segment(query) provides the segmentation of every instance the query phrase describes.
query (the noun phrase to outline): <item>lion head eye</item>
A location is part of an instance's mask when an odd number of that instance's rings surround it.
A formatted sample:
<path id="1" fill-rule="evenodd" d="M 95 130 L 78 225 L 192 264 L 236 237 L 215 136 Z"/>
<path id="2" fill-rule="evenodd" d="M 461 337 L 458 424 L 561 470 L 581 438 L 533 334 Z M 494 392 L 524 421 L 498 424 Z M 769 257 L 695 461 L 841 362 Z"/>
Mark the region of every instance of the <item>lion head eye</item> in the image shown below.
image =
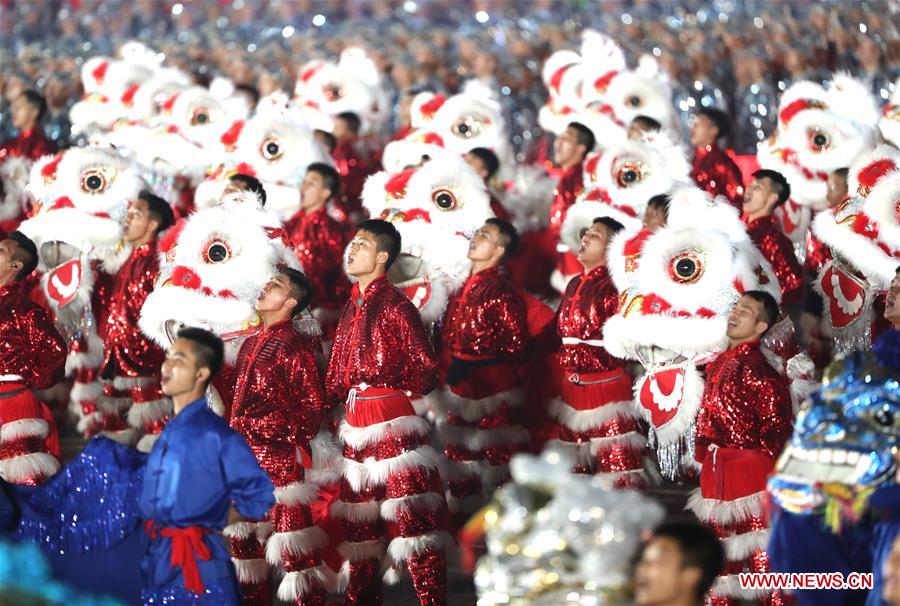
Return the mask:
<path id="1" fill-rule="evenodd" d="M 443 211 L 448 211 L 456 209 L 458 205 L 457 199 L 454 193 L 447 189 L 437 189 L 432 194 L 432 200 L 439 209 Z"/>
<path id="2" fill-rule="evenodd" d="M 820 152 L 828 150 L 831 146 L 831 138 L 828 133 L 817 128 L 814 128 L 809 130 L 807 134 L 810 148 L 812 152 Z"/>
<path id="3" fill-rule="evenodd" d="M 100 168 L 93 168 L 82 172 L 81 183 L 82 190 L 86 193 L 91 194 L 102 194 L 107 188 L 109 184 L 109 179 L 104 169 Z"/>
<path id="4" fill-rule="evenodd" d="M 344 88 L 340 84 L 334 83 L 325 84 L 322 89 L 323 95 L 328 101 L 337 101 L 343 98 L 346 94 Z"/>
<path id="5" fill-rule="evenodd" d="M 667 269 L 669 277 L 675 282 L 684 284 L 696 282 L 703 275 L 703 263 L 701 255 L 697 251 L 689 250 L 677 254 L 669 260 Z"/>
<path id="6" fill-rule="evenodd" d="M 261 155 L 267 160 L 274 161 L 280 158 L 283 154 L 283 147 L 279 138 L 273 135 L 269 135 L 263 142 L 260 148 Z"/>
<path id="7" fill-rule="evenodd" d="M 191 126 L 202 126 L 212 122 L 211 113 L 208 107 L 197 107 L 192 110 L 190 120 Z"/>
<path id="8" fill-rule="evenodd" d="M 616 172 L 615 177 L 617 185 L 621 188 L 627 188 L 639 183 L 644 179 L 648 172 L 646 166 L 637 161 L 627 161 L 620 166 Z"/>
<path id="9" fill-rule="evenodd" d="M 227 241 L 220 238 L 214 238 L 207 243 L 204 248 L 202 257 L 204 261 L 209 264 L 216 264 L 225 262 L 232 257 L 232 251 Z"/>
<path id="10" fill-rule="evenodd" d="M 452 127 L 452 131 L 454 135 L 462 139 L 469 139 L 477 137 L 483 133 L 486 125 L 484 120 L 478 117 L 472 116 L 466 116 L 459 119 Z"/>

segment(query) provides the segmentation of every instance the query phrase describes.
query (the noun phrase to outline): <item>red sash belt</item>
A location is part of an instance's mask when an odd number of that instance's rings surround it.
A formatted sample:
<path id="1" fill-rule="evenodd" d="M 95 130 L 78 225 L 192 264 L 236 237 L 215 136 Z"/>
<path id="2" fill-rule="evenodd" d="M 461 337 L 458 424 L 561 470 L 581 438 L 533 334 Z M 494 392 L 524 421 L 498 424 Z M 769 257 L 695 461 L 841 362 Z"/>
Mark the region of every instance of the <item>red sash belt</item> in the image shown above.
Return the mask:
<path id="1" fill-rule="evenodd" d="M 365 427 L 389 421 L 400 417 L 416 415 L 409 396 L 404 392 L 393 389 L 368 386 L 364 389 L 355 388 L 348 397 L 346 420 L 348 424 L 354 427 Z"/>
<path id="2" fill-rule="evenodd" d="M 701 494 L 704 498 L 729 501 L 752 495 L 766 490 L 767 479 L 774 467 L 774 461 L 761 450 L 726 448 L 711 445 L 702 464 L 700 479 Z"/>
<path id="3" fill-rule="evenodd" d="M 630 401 L 633 397 L 631 377 L 621 368 L 608 371 L 587 373 L 571 373 L 563 379 L 561 387 L 561 395 L 564 402 L 571 407 L 577 410 L 591 410 L 612 402 Z"/>
<path id="4" fill-rule="evenodd" d="M 154 541 L 158 535 L 171 539 L 171 556 L 170 563 L 173 568 L 179 566 L 182 570 L 185 587 L 198 595 L 206 590 L 199 572 L 197 559 L 207 561 L 211 558 L 211 553 L 203 541 L 203 537 L 211 532 L 209 529 L 198 526 L 191 526 L 183 528 L 167 527 L 161 528 L 152 520 L 145 520 L 145 530 Z"/>

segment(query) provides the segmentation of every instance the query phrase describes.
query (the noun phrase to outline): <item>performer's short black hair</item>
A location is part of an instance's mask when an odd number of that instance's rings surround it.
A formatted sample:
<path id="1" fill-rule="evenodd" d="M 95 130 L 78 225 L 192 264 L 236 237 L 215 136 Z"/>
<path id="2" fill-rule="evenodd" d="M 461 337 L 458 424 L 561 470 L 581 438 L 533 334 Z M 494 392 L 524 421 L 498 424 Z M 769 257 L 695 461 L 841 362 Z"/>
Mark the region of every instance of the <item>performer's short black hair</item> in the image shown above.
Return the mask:
<path id="1" fill-rule="evenodd" d="M 839 168 L 831 172 L 836 175 L 846 180 L 848 179 L 849 175 L 849 168 L 845 167 L 841 168 Z"/>
<path id="2" fill-rule="evenodd" d="M 769 179 L 772 184 L 772 189 L 778 196 L 775 206 L 776 208 L 782 205 L 790 198 L 791 190 L 790 186 L 787 180 L 780 172 L 769 169 L 756 170 L 752 175 L 754 179 L 761 179 L 765 178 Z"/>
<path id="3" fill-rule="evenodd" d="M 654 530 L 653 538 L 668 538 L 674 540 L 678 545 L 682 558 L 682 565 L 686 567 L 699 568 L 702 572 L 702 576 L 696 588 L 696 598 L 702 598 L 712 586 L 716 578 L 724 570 L 725 558 L 724 549 L 714 532 L 708 528 L 696 522 L 664 522 Z"/>
<path id="4" fill-rule="evenodd" d="M 169 204 L 162 198 L 145 189 L 138 194 L 138 199 L 145 201 L 147 203 L 149 216 L 158 223 L 157 234 L 161 233 L 171 227 L 175 222 L 174 212 Z"/>
<path id="5" fill-rule="evenodd" d="M 337 144 L 337 140 L 333 134 L 327 131 L 319 129 L 314 130 L 314 135 L 320 137 L 324 140 L 324 144 L 329 154 L 333 152 Z"/>
<path id="6" fill-rule="evenodd" d="M 643 115 L 638 115 L 632 120 L 632 124 L 638 124 L 645 130 L 651 132 L 658 132 L 663 128 L 660 122 L 649 116 Z"/>
<path id="7" fill-rule="evenodd" d="M 337 115 L 337 118 L 342 119 L 347 125 L 348 129 L 352 131 L 354 134 L 358 134 L 360 130 L 361 126 L 361 121 L 358 115 L 353 112 L 348 111 L 346 112 L 342 112 Z"/>
<path id="8" fill-rule="evenodd" d="M 28 103 L 30 105 L 38 111 L 37 122 L 40 123 L 44 118 L 48 110 L 47 104 L 45 99 L 37 90 L 30 89 L 22 92 L 21 95 Z"/>
<path id="9" fill-rule="evenodd" d="M 386 269 L 390 268 L 399 254 L 400 253 L 402 241 L 400 233 L 392 223 L 379 219 L 369 219 L 361 222 L 357 225 L 357 230 L 369 232 L 375 236 L 376 244 L 376 250 L 379 252 L 387 252 L 389 256 L 386 265 Z"/>
<path id="10" fill-rule="evenodd" d="M 325 183 L 325 187 L 331 191 L 332 197 L 338 196 L 340 192 L 340 176 L 334 167 L 324 163 L 317 162 L 310 164 L 307 168 L 307 172 L 314 172 L 320 175 L 323 179 Z"/>
<path id="11" fill-rule="evenodd" d="M 224 344 L 218 336 L 207 330 L 195 327 L 189 327 L 180 329 L 176 337 L 190 341 L 198 368 L 206 368 L 210 369 L 210 375 L 206 383 L 207 386 L 220 373 L 224 360 Z"/>
<path id="12" fill-rule="evenodd" d="M 659 194 L 649 198 L 647 205 L 648 208 L 655 208 L 664 214 L 668 218 L 669 207 L 671 202 L 670 196 L 666 194 Z"/>
<path id="13" fill-rule="evenodd" d="M 297 300 L 297 304 L 292 311 L 292 317 L 296 317 L 301 312 L 308 307 L 314 295 L 312 284 L 304 273 L 298 270 L 291 268 L 282 268 L 278 273 L 284 275 L 288 278 L 291 288 L 291 296 Z"/>
<path id="14" fill-rule="evenodd" d="M 697 111 L 697 116 L 705 116 L 714 123 L 718 131 L 717 139 L 727 139 L 731 131 L 731 120 L 728 114 L 724 111 L 720 109 L 712 107 L 704 107 Z"/>
<path id="15" fill-rule="evenodd" d="M 773 296 L 769 292 L 758 290 L 749 290 L 744 293 L 744 297 L 745 295 L 762 304 L 761 316 L 757 319 L 766 323 L 769 329 L 775 324 L 779 316 L 779 309 L 778 304 Z"/>
<path id="16" fill-rule="evenodd" d="M 22 263 L 22 267 L 16 275 L 16 280 L 22 280 L 33 272 L 36 268 L 38 264 L 38 253 L 35 243 L 22 232 L 15 230 L 8 234 L 7 238 L 16 242 L 17 248 L 14 254 L 14 258 Z"/>
<path id="17" fill-rule="evenodd" d="M 242 92 L 247 94 L 252 100 L 254 108 L 258 104 L 260 97 L 259 90 L 255 86 L 247 84 L 239 84 L 234 87 L 235 92 Z"/>
<path id="18" fill-rule="evenodd" d="M 256 177 L 242 173 L 235 173 L 229 177 L 229 181 L 241 183 L 248 191 L 256 194 L 258 196 L 261 206 L 265 207 L 267 196 L 265 190 L 261 182 Z"/>
<path id="19" fill-rule="evenodd" d="M 615 219 L 611 217 L 607 216 L 600 216 L 602 217 L 597 217 L 592 220 L 592 224 L 601 224 L 605 226 L 609 229 L 611 235 L 615 235 L 620 231 L 624 229 L 624 225 Z"/>
<path id="20" fill-rule="evenodd" d="M 566 126 L 573 129 L 577 132 L 577 142 L 586 147 L 586 153 L 591 152 L 594 148 L 596 144 L 595 136 L 592 130 L 580 122 L 573 121 Z"/>
<path id="21" fill-rule="evenodd" d="M 491 179 L 499 169 L 499 160 L 496 154 L 489 149 L 482 147 L 477 147 L 470 150 L 468 153 L 476 157 L 481 161 L 488 173 L 486 179 Z"/>
<path id="22" fill-rule="evenodd" d="M 513 255 L 517 250 L 519 242 L 519 235 L 514 225 L 508 221 L 497 217 L 493 217 L 486 220 L 486 224 L 497 226 L 501 239 L 501 244 L 504 248 L 504 252 L 503 259 L 507 258 Z"/>

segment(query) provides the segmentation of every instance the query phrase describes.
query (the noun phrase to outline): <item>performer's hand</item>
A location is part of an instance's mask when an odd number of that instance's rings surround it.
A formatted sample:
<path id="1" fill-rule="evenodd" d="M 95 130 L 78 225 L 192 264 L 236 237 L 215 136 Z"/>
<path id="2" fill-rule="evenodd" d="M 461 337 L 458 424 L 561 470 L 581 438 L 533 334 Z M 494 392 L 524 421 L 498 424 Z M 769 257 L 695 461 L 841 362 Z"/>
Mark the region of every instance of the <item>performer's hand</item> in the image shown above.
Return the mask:
<path id="1" fill-rule="evenodd" d="M 249 521 L 238 512 L 233 504 L 229 507 L 227 521 L 227 526 L 241 521 Z"/>

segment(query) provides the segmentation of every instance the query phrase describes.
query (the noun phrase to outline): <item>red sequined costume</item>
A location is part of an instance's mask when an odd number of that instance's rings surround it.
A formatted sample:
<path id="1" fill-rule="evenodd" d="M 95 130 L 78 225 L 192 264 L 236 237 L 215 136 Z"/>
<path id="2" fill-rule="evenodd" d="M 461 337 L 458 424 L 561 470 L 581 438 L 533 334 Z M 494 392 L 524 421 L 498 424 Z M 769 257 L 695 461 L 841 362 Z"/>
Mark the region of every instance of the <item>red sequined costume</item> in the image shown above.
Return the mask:
<path id="1" fill-rule="evenodd" d="M 265 523 L 239 522 L 226 528 L 241 588 L 242 603 L 269 606 L 272 602 L 269 567 L 283 567 L 287 573 L 279 584 L 278 599 L 304 606 L 322 606 L 327 592 L 333 588 L 333 574 L 321 562 L 320 551 L 328 540 L 326 534 L 313 523 L 310 506 L 316 496 L 316 486 L 305 482 L 304 470 L 298 461 L 298 447 L 309 453 L 311 440 L 319 429 L 324 409 L 324 395 L 316 363 L 316 351 L 320 345 L 319 338 L 301 335 L 289 319 L 253 334 L 242 344 L 235 366 L 235 383 L 230 425 L 244 437 L 260 463 L 274 482 L 276 503 Z"/>
<path id="2" fill-rule="evenodd" d="M 699 148 L 695 148 L 690 176 L 699 187 L 713 196 L 723 196 L 735 207 L 740 211 L 743 205 L 743 197 L 744 187 L 741 171 L 732 158 L 724 151 L 714 144 Z"/>
<path id="3" fill-rule="evenodd" d="M 162 349 L 140 331 L 138 323 L 142 306 L 153 288 L 160 269 L 155 240 L 134 249 L 117 274 L 109 300 L 103 334 L 105 355 L 100 374 L 104 381 L 103 396 L 97 403 L 102 416 L 102 429 L 110 436 L 129 444 L 136 435 L 145 434 L 137 445 L 140 450 L 148 453 L 172 412 L 172 402 L 161 393 L 160 372 L 165 355 Z"/>
<path id="4" fill-rule="evenodd" d="M 324 338 L 329 341 L 333 339 L 338 315 L 342 306 L 349 296 L 350 284 L 343 270 L 343 254 L 349 240 L 349 233 L 344 225 L 330 216 L 325 207 L 310 213 L 301 210 L 284 225 L 305 274 L 312 284 L 314 296 L 310 308 L 313 314 L 323 327 Z"/>
<path id="5" fill-rule="evenodd" d="M 761 217 L 751 221 L 746 215 L 742 218 L 747 226 L 748 234 L 765 259 L 770 263 L 775 274 L 779 281 L 782 294 L 782 305 L 789 305 L 799 300 L 803 291 L 803 270 L 795 254 L 792 242 L 781 229 L 777 219 L 773 216 Z"/>
<path id="6" fill-rule="evenodd" d="M 742 599 L 759 599 L 761 604 L 783 604 L 783 595 L 764 590 L 742 589 L 739 582 L 739 572 L 770 572 L 766 548 L 769 536 L 768 523 L 764 511 L 767 477 L 791 432 L 792 407 L 788 382 L 766 361 L 758 341 L 739 345 L 723 353 L 706 367 L 706 385 L 696 427 L 695 458 L 701 465 L 700 488 L 692 494 L 687 505 L 701 520 L 713 528 L 723 542 L 727 556 L 726 569 L 713 586 L 711 603 L 717 605 L 738 605 Z"/>
<path id="7" fill-rule="evenodd" d="M 449 463 L 447 473 L 448 502 L 453 513 L 470 514 L 482 506 L 495 488 L 509 479 L 508 464 L 511 457 L 529 438 L 528 432 L 522 427 L 517 413 L 523 399 L 516 373 L 515 361 L 524 355 L 528 334 L 526 305 L 513 286 L 496 266 L 471 275 L 460 292 L 449 299 L 444 322 L 444 342 L 451 357 L 447 375 L 447 387 L 441 395 L 438 431 Z"/>
<path id="8" fill-rule="evenodd" d="M 364 183 L 367 177 L 374 172 L 363 157 L 349 141 L 338 142 L 331 154 L 335 167 L 341 179 L 341 210 L 348 216 L 361 213 L 362 209 L 361 195 Z"/>
<path id="9" fill-rule="evenodd" d="M 344 460 L 339 501 L 332 506 L 332 514 L 344 520 L 347 541 L 339 548 L 346 561 L 341 572 L 341 582 L 346 585 L 347 606 L 378 606 L 382 604 L 381 562 L 385 553 L 385 538 L 389 538 L 387 581 L 395 581 L 404 564 L 410 571 L 419 600 L 424 606 L 446 604 L 446 563 L 443 549 L 449 536 L 443 531 L 447 516 L 443 484 L 438 471 L 438 455 L 428 442 L 429 423 L 416 415 L 409 398 L 432 391 L 437 381 L 437 360 L 415 306 L 382 275 L 369 284 L 363 293 L 356 283 L 340 318 L 326 377 L 326 393 L 331 404 L 347 399 L 346 418 L 340 429 Z"/>
<path id="10" fill-rule="evenodd" d="M 580 273 L 568 283 L 557 313 L 557 329 L 561 342 L 558 358 L 562 373 L 561 396 L 550 405 L 550 414 L 557 424 L 557 438 L 550 444 L 570 453 L 575 461 L 574 472 L 601 475 L 612 479 L 617 487 L 639 487 L 645 484 L 643 460 L 646 453 L 646 439 L 638 423 L 640 415 L 632 400 L 632 381 L 622 361 L 609 354 L 603 346 L 603 327 L 607 319 L 616 313 L 619 296 L 606 266 L 600 266 L 586 274 Z"/>
<path id="11" fill-rule="evenodd" d="M 8 139 L 0 145 L 0 163 L 8 157 L 22 157 L 33 161 L 38 159 L 45 155 L 54 154 L 57 150 L 57 146 L 49 139 L 44 134 L 40 127 L 36 126 L 22 132 L 19 136 Z"/>
<path id="12" fill-rule="evenodd" d="M 47 407 L 36 398 L 31 389 L 47 389 L 63 378 L 67 351 L 65 342 L 44 310 L 30 300 L 21 280 L 0 287 L 0 477 L 9 483 L 34 485 L 42 483 L 59 469 L 59 445 L 55 425 Z"/>
<path id="13" fill-rule="evenodd" d="M 584 191 L 583 174 L 583 161 L 565 170 L 562 175 L 554 192 L 554 198 L 551 204 L 548 232 L 554 256 L 557 260 L 556 267 L 564 276 L 571 275 L 580 272 L 581 266 L 575 254 L 571 252 L 559 254 L 555 252 L 560 239 L 560 233 L 569 209 L 575 202 L 580 194 Z"/>

